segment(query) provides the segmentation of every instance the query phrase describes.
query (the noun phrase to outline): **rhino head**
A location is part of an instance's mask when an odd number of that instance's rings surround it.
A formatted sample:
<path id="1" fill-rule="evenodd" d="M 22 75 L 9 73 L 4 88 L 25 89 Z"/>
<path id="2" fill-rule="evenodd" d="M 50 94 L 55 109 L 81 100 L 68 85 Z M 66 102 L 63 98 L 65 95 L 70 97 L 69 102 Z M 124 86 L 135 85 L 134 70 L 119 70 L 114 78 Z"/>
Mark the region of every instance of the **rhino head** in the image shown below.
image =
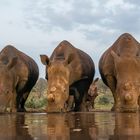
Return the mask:
<path id="1" fill-rule="evenodd" d="M 115 68 L 114 72 L 116 80 L 116 85 L 115 98 L 116 102 L 117 110 L 122 111 L 137 111 L 139 107 L 139 103 L 140 89 L 140 58 L 137 56 L 120 56 L 113 51 L 111 53 L 113 57 L 114 61 Z"/>
<path id="2" fill-rule="evenodd" d="M 44 65 L 46 65 L 46 78 L 48 79 L 47 94 L 47 99 L 48 103 L 47 108 L 47 112 L 65 112 L 66 110 L 66 104 L 65 104 L 69 97 L 69 83 L 70 71 L 68 65 L 65 60 L 59 61 L 50 61 L 48 57 L 45 55 L 41 55 L 41 60 Z"/>

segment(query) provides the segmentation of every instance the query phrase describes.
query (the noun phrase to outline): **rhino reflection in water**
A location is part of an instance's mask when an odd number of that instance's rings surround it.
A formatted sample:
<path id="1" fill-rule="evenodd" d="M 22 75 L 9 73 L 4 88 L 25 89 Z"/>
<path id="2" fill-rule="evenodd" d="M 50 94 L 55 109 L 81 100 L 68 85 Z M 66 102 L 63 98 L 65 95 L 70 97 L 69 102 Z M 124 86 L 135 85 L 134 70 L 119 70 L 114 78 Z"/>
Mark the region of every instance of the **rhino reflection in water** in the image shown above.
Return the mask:
<path id="1" fill-rule="evenodd" d="M 73 140 L 94 140 L 98 139 L 98 127 L 95 122 L 96 122 L 95 117 L 95 115 L 91 113 L 85 112 L 87 113 L 83 112 L 85 113 L 79 113 L 71 115 L 69 115 L 67 119 L 68 119 L 69 126 L 71 129 L 70 134 L 70 138 Z"/>
<path id="2" fill-rule="evenodd" d="M 25 123 L 28 124 L 28 131 L 31 136 L 35 138 L 33 139 L 50 140 L 70 140 L 70 129 L 66 121 L 67 119 L 67 114 L 46 114 L 48 115 L 40 114 L 35 114 L 37 115 L 29 114 L 25 114 L 26 118 Z"/>
<path id="3" fill-rule="evenodd" d="M 111 90 L 113 94 L 114 100 L 114 106 L 111 110 L 120 111 L 137 111 L 139 108 L 140 102 L 139 101 L 140 92 L 140 46 L 139 42 L 136 41 L 136 39 L 126 32 L 125 34 L 121 35 L 117 40 L 102 56 L 99 62 L 99 68 L 101 76 L 104 82 Z"/>
<path id="4" fill-rule="evenodd" d="M 48 80 L 48 87 L 47 96 L 48 102 L 47 111 L 50 112 L 56 112 L 67 111 L 71 110 L 71 105 L 74 104 L 69 102 L 73 97 L 75 101 L 71 101 L 75 104 L 74 108 L 72 108 L 72 110 L 77 111 L 82 111 L 86 110 L 84 104 L 86 100 L 86 95 L 87 97 L 89 87 L 92 82 L 95 73 L 94 64 L 92 60 L 89 55 L 82 51 L 76 48 L 66 41 L 62 41 L 55 49 L 52 54 L 50 58 L 50 59 L 45 55 L 41 55 L 41 60 L 44 65 L 46 65 L 46 77 Z"/>
<path id="5" fill-rule="evenodd" d="M 25 124 L 25 118 L 24 114 L 7 114 L 5 115 L 6 114 L 0 116 L 0 118 L 1 122 L 0 120 L 0 139 L 3 140 L 17 140 L 15 139 L 26 140 L 24 139 L 29 140 L 33 140 L 32 136 L 29 134 L 28 129 L 28 125 Z"/>
<path id="6" fill-rule="evenodd" d="M 118 113 L 117 115 L 116 113 L 115 120 L 115 124 L 114 135 L 112 136 L 110 136 L 110 140 L 115 140 L 113 139 L 120 140 L 125 140 L 123 139 L 130 140 L 139 140 L 140 138 L 140 124 L 139 117 L 140 117 L 138 113 Z"/>

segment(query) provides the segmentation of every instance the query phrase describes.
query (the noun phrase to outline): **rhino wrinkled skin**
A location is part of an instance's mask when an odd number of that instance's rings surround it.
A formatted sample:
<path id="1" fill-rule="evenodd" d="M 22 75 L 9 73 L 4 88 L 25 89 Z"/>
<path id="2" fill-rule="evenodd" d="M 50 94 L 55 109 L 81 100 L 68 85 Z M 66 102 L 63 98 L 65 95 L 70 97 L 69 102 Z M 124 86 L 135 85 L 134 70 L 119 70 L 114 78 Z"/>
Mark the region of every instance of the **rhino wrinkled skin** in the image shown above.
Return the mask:
<path id="1" fill-rule="evenodd" d="M 10 45 L 9 45 L 5 47 L 4 47 L 0 53 L 0 103 L 1 111 L 7 111 L 7 108 L 10 107 L 10 111 L 12 112 L 21 111 L 25 111 L 24 105 L 27 98 L 32 88 L 35 84 L 38 78 L 39 72 L 38 67 L 36 63 L 33 59 L 22 52 L 18 50 L 14 47 Z"/>
<path id="2" fill-rule="evenodd" d="M 55 48 L 52 54 L 49 59 L 47 55 L 40 55 L 42 63 L 46 66 L 46 79 L 48 79 L 48 86 L 47 97 L 48 101 L 47 112 L 63 112 L 72 110 L 75 111 L 81 111 L 86 110 L 84 107 L 84 103 L 86 99 L 85 99 L 88 92 L 89 87 L 92 82 L 94 75 L 95 72 L 94 63 L 88 54 L 87 54 L 79 49 L 76 48 L 71 44 L 67 41 L 64 40 Z"/>
<path id="3" fill-rule="evenodd" d="M 104 52 L 100 59 L 99 64 L 99 70 L 102 78 L 104 82 L 111 90 L 113 94 L 114 100 L 114 105 L 112 109 L 113 110 L 121 112 L 130 111 L 134 112 L 138 110 L 139 110 L 139 106 L 140 86 L 140 45 L 138 41 L 131 35 L 127 33 L 124 33 L 117 39 L 113 45 Z"/>

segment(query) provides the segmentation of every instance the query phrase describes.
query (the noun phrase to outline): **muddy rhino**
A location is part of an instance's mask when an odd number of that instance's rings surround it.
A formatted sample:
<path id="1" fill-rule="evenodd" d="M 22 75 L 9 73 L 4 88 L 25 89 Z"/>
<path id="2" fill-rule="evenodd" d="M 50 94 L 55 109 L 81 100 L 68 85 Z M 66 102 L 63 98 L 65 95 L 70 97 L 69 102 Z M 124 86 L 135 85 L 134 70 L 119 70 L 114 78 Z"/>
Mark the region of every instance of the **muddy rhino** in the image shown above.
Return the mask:
<path id="1" fill-rule="evenodd" d="M 10 45 L 9 45 L 2 49 L 2 50 L 0 53 L 0 105 L 2 110 L 0 111 L 6 111 L 7 107 L 10 107 L 10 111 L 14 112 L 19 111 L 25 111 L 24 105 L 27 98 L 32 88 L 35 84 L 38 78 L 39 72 L 38 67 L 34 60 L 22 52 L 18 50 L 14 47 Z"/>
<path id="2" fill-rule="evenodd" d="M 48 87 L 47 96 L 48 102 L 47 111 L 50 112 L 63 112 L 71 110 L 76 111 L 81 111 L 85 110 L 84 104 L 89 87 L 92 82 L 94 75 L 95 72 L 94 63 L 88 54 L 87 54 L 79 49 L 74 47 L 72 44 L 67 41 L 64 40 L 55 48 L 50 58 L 49 57 L 45 55 L 41 55 L 41 60 L 44 65 L 46 65 L 46 77 L 48 80 Z M 74 107 L 71 108 L 72 103 L 71 102 L 72 97 L 74 97 Z"/>
<path id="3" fill-rule="evenodd" d="M 106 50 L 100 59 L 99 64 L 99 68 L 101 76 L 104 82 L 111 90 L 113 94 L 114 100 L 114 105 L 112 109 L 113 110 L 121 112 L 130 111 L 136 111 L 139 109 L 139 105 L 140 87 L 140 45 L 138 41 L 131 35 L 128 33 L 124 33 L 119 37 L 111 47 Z"/>
<path id="4" fill-rule="evenodd" d="M 97 96 L 98 96 L 97 87 L 97 83 L 99 79 L 100 78 L 96 78 L 92 83 L 89 88 L 87 97 L 86 102 L 86 107 L 88 111 L 93 111 L 94 109 L 94 104 L 96 103 L 94 103 Z"/>

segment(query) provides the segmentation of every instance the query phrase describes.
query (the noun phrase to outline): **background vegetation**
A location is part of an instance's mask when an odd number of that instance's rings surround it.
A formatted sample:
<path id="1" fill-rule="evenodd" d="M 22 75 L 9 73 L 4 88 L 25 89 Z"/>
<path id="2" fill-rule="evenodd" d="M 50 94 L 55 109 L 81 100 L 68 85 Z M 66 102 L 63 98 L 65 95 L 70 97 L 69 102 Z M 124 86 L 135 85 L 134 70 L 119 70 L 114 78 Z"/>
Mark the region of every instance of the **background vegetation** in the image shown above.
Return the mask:
<path id="1" fill-rule="evenodd" d="M 37 82 L 33 89 L 32 90 L 26 102 L 26 106 L 27 110 L 45 110 L 45 108 L 47 104 L 46 96 L 47 88 L 47 81 L 45 79 L 41 78 L 37 81 Z M 95 102 L 95 110 L 110 110 L 112 106 L 114 101 L 112 95 L 112 94 L 108 87 L 103 83 L 101 79 L 97 82 L 98 92 L 99 95 L 96 97 Z"/>
<path id="2" fill-rule="evenodd" d="M 37 81 L 37 82 L 33 89 L 32 90 L 26 102 L 25 106 L 27 109 L 27 110 L 31 109 L 29 110 L 45 109 L 45 107 L 47 104 L 46 96 L 47 86 L 47 81 L 45 79 L 41 78 Z"/>
<path id="3" fill-rule="evenodd" d="M 101 79 L 100 79 L 97 84 L 98 90 L 98 94 L 100 94 L 96 97 L 95 102 L 95 110 L 110 110 L 112 108 L 114 101 L 112 94 L 109 88 L 105 85 Z"/>

